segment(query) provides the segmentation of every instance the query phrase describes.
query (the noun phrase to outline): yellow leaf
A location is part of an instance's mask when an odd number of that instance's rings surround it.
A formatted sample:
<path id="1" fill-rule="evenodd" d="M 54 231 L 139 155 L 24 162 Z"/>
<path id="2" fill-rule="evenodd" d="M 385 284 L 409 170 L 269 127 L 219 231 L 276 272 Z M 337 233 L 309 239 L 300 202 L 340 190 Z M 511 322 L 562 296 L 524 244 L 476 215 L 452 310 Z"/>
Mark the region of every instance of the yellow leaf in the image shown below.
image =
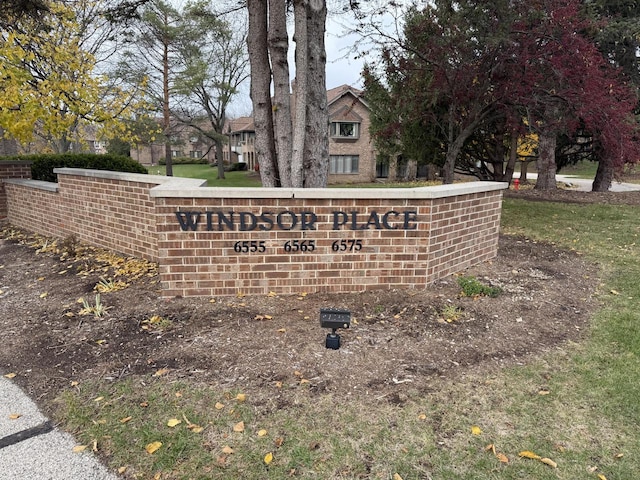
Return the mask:
<path id="1" fill-rule="evenodd" d="M 102 396 L 100 396 L 96 398 L 92 401 L 96 402 L 99 402 L 103 400 L 105 398 Z"/>
<path id="2" fill-rule="evenodd" d="M 542 396 L 551 394 L 549 390 L 543 389 L 538 392 L 538 394 Z"/>
<path id="3" fill-rule="evenodd" d="M 238 393 L 240 394 L 237 394 L 236 399 L 238 402 L 244 402 L 246 399 L 246 395 L 242 393 Z"/>
<path id="4" fill-rule="evenodd" d="M 557 463 L 552 460 L 548 458 L 541 458 L 540 461 L 545 464 L 550 466 L 553 468 L 557 468 Z"/>
<path id="5" fill-rule="evenodd" d="M 471 433 L 474 435 L 481 435 L 482 433 L 482 431 L 480 427 L 475 425 L 471 427 Z"/>
<path id="6" fill-rule="evenodd" d="M 44 281 L 46 279 L 44 277 L 40 277 L 36 280 L 40 281 Z"/>
<path id="7" fill-rule="evenodd" d="M 228 454 L 233 454 L 234 452 L 234 450 L 230 447 L 228 446 L 224 446 L 222 450 L 223 453 Z"/>
<path id="8" fill-rule="evenodd" d="M 604 476 L 606 475 L 600 474 L 598 474 L 598 479 L 601 480 L 606 480 L 608 479 Z"/>
<path id="9" fill-rule="evenodd" d="M 403 479 L 398 473 L 394 473 L 393 478 L 393 480 L 403 480 Z"/>
<path id="10" fill-rule="evenodd" d="M 539 460 L 541 457 L 533 452 L 529 451 L 521 451 L 519 454 L 520 457 L 526 458 Z"/>
<path id="11" fill-rule="evenodd" d="M 271 291 L 270 291 L 267 296 L 270 297 L 275 297 L 278 295 L 275 292 Z"/>
<path id="12" fill-rule="evenodd" d="M 158 449 L 162 447 L 162 442 L 156 441 L 155 442 L 149 443 L 145 448 L 146 452 L 150 454 L 151 454 L 155 453 Z"/>
<path id="13" fill-rule="evenodd" d="M 426 420 L 427 417 L 426 414 L 422 413 L 420 415 L 419 413 L 418 419 L 421 420 Z"/>
<path id="14" fill-rule="evenodd" d="M 497 453 L 496 456 L 499 461 L 503 463 L 509 463 L 509 460 L 507 456 L 502 453 Z"/>
<path id="15" fill-rule="evenodd" d="M 209 303 L 215 304 L 213 303 L 216 303 L 216 299 L 211 299 L 210 298 Z"/>
<path id="16" fill-rule="evenodd" d="M 48 293 L 46 292 L 44 292 L 40 294 L 40 298 L 46 298 L 48 295 Z"/>
<path id="17" fill-rule="evenodd" d="M 167 422 L 167 426 L 171 428 L 172 428 L 182 423 L 182 421 L 176 418 L 172 418 Z"/>
<path id="18" fill-rule="evenodd" d="M 16 377 L 16 373 L 8 373 L 3 376 L 9 379 L 15 378 Z"/>
<path id="19" fill-rule="evenodd" d="M 619 292 L 613 289 L 609 292 L 614 295 L 619 295 Z"/>
<path id="20" fill-rule="evenodd" d="M 214 407 L 216 408 L 214 409 L 220 410 L 224 408 L 224 404 L 223 404 L 219 402 L 217 402 Z"/>
<path id="21" fill-rule="evenodd" d="M 258 431 L 257 435 L 260 437 L 266 436 L 267 435 L 267 431 L 266 429 L 262 429 Z"/>
<path id="22" fill-rule="evenodd" d="M 241 421 L 234 425 L 233 430 L 235 432 L 243 432 L 245 428 L 244 422 L 242 421 Z"/>
<path id="23" fill-rule="evenodd" d="M 281 328 L 276 331 L 279 333 L 285 333 L 286 331 L 286 329 L 285 328 Z"/>
<path id="24" fill-rule="evenodd" d="M 275 384 L 276 388 L 282 388 L 283 385 L 281 381 L 277 381 Z"/>
<path id="25" fill-rule="evenodd" d="M 128 467 L 126 466 L 122 466 L 124 467 L 119 467 L 118 470 L 117 470 L 119 474 L 124 474 L 126 471 Z"/>
<path id="26" fill-rule="evenodd" d="M 264 315 L 264 318 L 268 320 L 271 320 L 273 317 L 270 315 Z"/>
<path id="27" fill-rule="evenodd" d="M 169 371 L 169 369 L 165 368 L 163 368 L 156 371 L 153 376 L 157 376 L 156 377 L 164 375 L 168 373 Z"/>
<path id="28" fill-rule="evenodd" d="M 10 420 L 14 420 L 18 419 L 23 415 L 15 413 L 14 414 L 10 414 L 9 417 Z"/>
<path id="29" fill-rule="evenodd" d="M 93 440 L 92 450 L 95 452 L 98 452 L 98 449 L 97 440 Z"/>
<path id="30" fill-rule="evenodd" d="M 127 416 L 129 417 L 122 418 L 119 422 L 123 424 L 129 422 L 132 418 L 131 416 Z"/>
<path id="31" fill-rule="evenodd" d="M 270 465 L 271 462 L 272 464 L 273 458 L 273 454 L 270 452 L 264 456 L 264 462 L 266 465 Z"/>
<path id="32" fill-rule="evenodd" d="M 79 385 L 79 382 L 77 381 L 73 381 L 69 384 L 73 387 L 75 387 Z"/>
<path id="33" fill-rule="evenodd" d="M 485 447 L 485 451 L 491 451 L 495 456 L 496 454 L 495 446 L 494 444 L 490 444 Z"/>
<path id="34" fill-rule="evenodd" d="M 87 448 L 87 445 L 77 445 L 79 446 L 74 446 L 72 450 L 75 453 L 79 453 L 83 451 Z"/>
<path id="35" fill-rule="evenodd" d="M 190 430 L 195 433 L 200 433 L 205 429 L 202 427 L 197 425 L 193 425 L 189 427 Z"/>

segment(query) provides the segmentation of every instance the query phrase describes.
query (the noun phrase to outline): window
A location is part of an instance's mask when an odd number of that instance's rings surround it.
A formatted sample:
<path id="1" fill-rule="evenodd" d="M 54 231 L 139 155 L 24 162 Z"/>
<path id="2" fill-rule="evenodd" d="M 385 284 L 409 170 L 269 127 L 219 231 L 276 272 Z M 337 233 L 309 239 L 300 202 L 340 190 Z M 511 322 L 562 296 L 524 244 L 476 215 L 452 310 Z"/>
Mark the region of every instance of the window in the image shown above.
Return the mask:
<path id="1" fill-rule="evenodd" d="M 330 158 L 330 174 L 355 174 L 359 173 L 359 155 L 331 155 Z"/>
<path id="2" fill-rule="evenodd" d="M 199 151 L 194 150 L 190 151 L 190 158 L 197 159 L 203 158 L 202 157 L 202 151 Z"/>
<path id="3" fill-rule="evenodd" d="M 172 150 L 171 152 L 171 156 L 174 158 L 182 156 L 181 155 L 181 151 L 177 150 Z"/>
<path id="4" fill-rule="evenodd" d="M 347 138 L 357 139 L 359 136 L 359 123 L 351 122 L 332 122 L 331 125 L 330 134 L 332 137 Z"/>
<path id="5" fill-rule="evenodd" d="M 379 178 L 388 178 L 389 176 L 389 165 L 388 161 L 378 161 L 376 164 L 376 177 Z"/>

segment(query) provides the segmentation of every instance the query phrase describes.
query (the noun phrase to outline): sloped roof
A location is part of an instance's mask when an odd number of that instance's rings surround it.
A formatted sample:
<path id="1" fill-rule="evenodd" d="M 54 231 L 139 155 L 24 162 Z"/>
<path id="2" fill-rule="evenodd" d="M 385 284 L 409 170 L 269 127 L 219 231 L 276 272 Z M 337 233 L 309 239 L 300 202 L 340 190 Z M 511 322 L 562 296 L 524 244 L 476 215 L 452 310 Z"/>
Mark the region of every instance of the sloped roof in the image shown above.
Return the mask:
<path id="1" fill-rule="evenodd" d="M 238 117 L 240 118 L 228 120 L 224 131 L 231 132 L 233 133 L 247 131 L 251 132 L 255 131 L 255 126 L 253 117 Z"/>
<path id="2" fill-rule="evenodd" d="M 352 95 L 360 101 L 366 106 L 367 106 L 366 102 L 362 98 L 364 92 L 349 85 L 344 84 L 340 86 L 333 88 L 327 91 L 327 99 L 328 105 L 330 105 L 339 99 L 346 95 Z"/>

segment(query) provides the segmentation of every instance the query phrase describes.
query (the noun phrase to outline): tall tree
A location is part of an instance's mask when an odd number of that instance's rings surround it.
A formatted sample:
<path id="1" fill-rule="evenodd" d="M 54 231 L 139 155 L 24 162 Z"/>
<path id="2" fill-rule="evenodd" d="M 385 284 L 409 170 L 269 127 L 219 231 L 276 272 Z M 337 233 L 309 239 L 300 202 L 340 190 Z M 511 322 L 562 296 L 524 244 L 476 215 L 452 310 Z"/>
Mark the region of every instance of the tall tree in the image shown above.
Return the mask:
<path id="1" fill-rule="evenodd" d="M 130 48 L 123 52 L 119 70 L 120 74 L 126 81 L 135 82 L 144 79 L 146 96 L 149 100 L 151 108 L 161 114 L 165 149 L 166 173 L 169 176 L 173 175 L 172 164 L 172 146 L 173 126 L 171 116 L 171 98 L 174 92 L 174 81 L 181 68 L 178 58 L 180 36 L 183 32 L 182 28 L 182 16 L 176 8 L 162 0 L 151 0 L 143 7 L 138 21 L 134 22 Z"/>
<path id="2" fill-rule="evenodd" d="M 176 101 L 171 113 L 181 122 L 189 126 L 211 140 L 215 146 L 218 163 L 218 179 L 224 178 L 223 145 L 226 141 L 224 130 L 228 106 L 237 92 L 239 87 L 248 78 L 248 59 L 246 53 L 246 28 L 239 19 L 233 24 L 220 19 L 210 8 L 207 2 L 201 1 L 186 6 L 178 56 L 183 68 L 178 74 L 175 81 Z"/>
<path id="3" fill-rule="evenodd" d="M 294 104 L 291 108 L 288 82 L 285 83 L 287 64 L 285 55 L 286 5 L 285 0 L 248 0 L 249 30 L 248 48 L 251 67 L 251 94 L 256 125 L 256 151 L 264 186 L 325 187 L 328 179 L 328 120 L 325 73 L 326 57 L 324 42 L 326 14 L 326 2 L 322 0 L 305 1 L 299 0 L 293 2 L 294 7 L 296 80 L 293 90 Z M 293 122 L 292 135 L 288 138 L 288 111 L 292 111 Z M 274 80 L 274 100 L 277 104 L 272 103 L 270 90 L 272 79 Z"/>
<path id="4" fill-rule="evenodd" d="M 445 152 L 444 182 L 450 182 L 465 146 L 484 138 L 493 143 L 495 152 L 506 151 L 505 144 L 515 146 L 515 138 L 525 126 L 539 137 L 538 188 L 555 188 L 555 148 L 557 135 L 573 136 L 580 129 L 587 129 L 602 147 L 607 164 L 620 168 L 625 161 L 637 161 L 638 146 L 633 141 L 633 129 L 629 121 L 632 105 L 628 88 L 584 35 L 589 25 L 579 14 L 579 1 L 544 0 L 499 2 L 451 1 L 438 0 L 421 10 L 411 9 L 407 15 L 403 38 L 391 40 L 396 43 L 385 48 L 382 56 L 386 77 L 403 74 L 404 90 L 392 96 L 393 101 L 404 106 L 399 110 L 414 123 L 422 119 L 439 126 Z"/>
<path id="5" fill-rule="evenodd" d="M 46 142 L 51 150 L 62 152 L 67 151 L 75 140 L 83 137 L 82 127 L 91 123 L 105 125 L 105 131 L 121 131 L 121 118 L 131 114 L 134 107 L 133 92 L 125 92 L 99 72 L 99 62 L 106 59 L 111 51 L 117 31 L 104 21 L 100 14 L 100 1 L 81 0 L 69 6 L 64 2 L 48 2 L 46 12 L 37 18 L 27 15 L 18 16 L 0 32 L 0 125 L 11 135 L 24 142 L 28 142 L 36 135 Z"/>

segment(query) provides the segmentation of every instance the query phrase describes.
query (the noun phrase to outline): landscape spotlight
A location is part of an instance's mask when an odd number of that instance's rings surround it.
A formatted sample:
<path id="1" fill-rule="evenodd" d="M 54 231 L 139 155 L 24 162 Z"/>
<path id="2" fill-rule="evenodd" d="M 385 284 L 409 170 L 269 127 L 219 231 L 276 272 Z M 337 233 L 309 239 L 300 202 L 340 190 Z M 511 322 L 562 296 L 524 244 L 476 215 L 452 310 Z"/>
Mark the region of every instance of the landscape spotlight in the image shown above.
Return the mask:
<path id="1" fill-rule="evenodd" d="M 320 319 L 321 327 L 326 328 L 331 328 L 332 332 L 326 335 L 326 348 L 328 348 L 336 350 L 340 348 L 340 336 L 335 332 L 339 328 L 349 328 L 351 319 L 351 311 L 331 308 L 320 309 Z"/>

